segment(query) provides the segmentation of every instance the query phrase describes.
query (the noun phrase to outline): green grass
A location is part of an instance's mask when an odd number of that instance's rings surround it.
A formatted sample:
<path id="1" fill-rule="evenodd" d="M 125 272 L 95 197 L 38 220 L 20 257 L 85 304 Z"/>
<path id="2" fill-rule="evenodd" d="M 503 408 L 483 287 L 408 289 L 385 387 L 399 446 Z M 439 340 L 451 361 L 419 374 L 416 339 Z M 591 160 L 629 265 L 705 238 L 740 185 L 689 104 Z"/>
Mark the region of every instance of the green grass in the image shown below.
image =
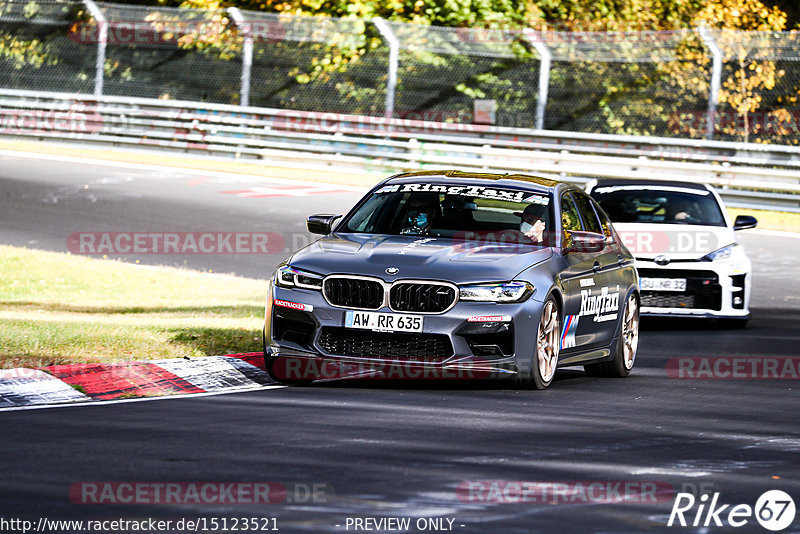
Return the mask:
<path id="1" fill-rule="evenodd" d="M 233 276 L 162 267 L 147 267 L 119 262 L 5 246 L 0 247 L 0 368 L 45 366 L 54 364 L 140 360 L 259 351 L 262 345 L 260 341 L 266 282 Z"/>

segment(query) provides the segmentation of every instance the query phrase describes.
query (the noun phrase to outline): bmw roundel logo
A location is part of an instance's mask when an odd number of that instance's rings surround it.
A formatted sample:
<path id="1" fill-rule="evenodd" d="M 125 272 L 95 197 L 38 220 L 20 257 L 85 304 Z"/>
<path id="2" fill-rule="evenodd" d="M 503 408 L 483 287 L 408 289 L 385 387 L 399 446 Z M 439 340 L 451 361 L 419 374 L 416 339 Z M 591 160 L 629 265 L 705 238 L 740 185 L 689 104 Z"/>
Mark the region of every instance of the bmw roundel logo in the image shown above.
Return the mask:
<path id="1" fill-rule="evenodd" d="M 396 267 L 390 267 L 386 269 L 385 272 L 390 275 L 394 275 L 398 273 L 399 271 L 400 270 Z"/>
<path id="2" fill-rule="evenodd" d="M 670 263 L 670 258 L 665 255 L 659 255 L 654 258 L 654 262 L 658 265 L 664 266 Z"/>

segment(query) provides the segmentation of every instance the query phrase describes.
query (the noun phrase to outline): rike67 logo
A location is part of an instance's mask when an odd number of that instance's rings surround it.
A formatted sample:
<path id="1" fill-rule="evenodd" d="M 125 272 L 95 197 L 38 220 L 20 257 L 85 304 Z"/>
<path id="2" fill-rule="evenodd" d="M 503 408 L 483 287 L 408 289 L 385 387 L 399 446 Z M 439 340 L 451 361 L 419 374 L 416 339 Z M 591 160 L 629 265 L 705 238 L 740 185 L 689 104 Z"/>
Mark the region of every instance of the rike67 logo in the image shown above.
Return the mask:
<path id="1" fill-rule="evenodd" d="M 703 493 L 698 499 L 692 493 L 678 493 L 675 498 L 667 526 L 697 527 L 724 526 L 736 527 L 751 526 L 753 518 L 765 529 L 772 531 L 780 531 L 786 529 L 794 522 L 796 511 L 794 500 L 785 492 L 780 490 L 771 490 L 762 494 L 757 500 L 753 508 L 748 504 L 721 504 L 720 499 L 720 493 L 716 492 L 711 496 Z"/>

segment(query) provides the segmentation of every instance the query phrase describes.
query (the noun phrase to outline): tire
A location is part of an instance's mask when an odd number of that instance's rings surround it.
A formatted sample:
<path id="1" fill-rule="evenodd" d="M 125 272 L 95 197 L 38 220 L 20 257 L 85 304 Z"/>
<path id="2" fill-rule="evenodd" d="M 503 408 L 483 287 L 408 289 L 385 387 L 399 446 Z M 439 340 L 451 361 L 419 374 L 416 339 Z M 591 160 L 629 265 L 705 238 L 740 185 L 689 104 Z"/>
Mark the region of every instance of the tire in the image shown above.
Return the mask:
<path id="1" fill-rule="evenodd" d="M 585 365 L 584 367 L 586 374 L 590 376 L 597 376 L 623 378 L 629 375 L 634 365 L 638 347 L 639 331 L 639 302 L 638 297 L 635 293 L 631 293 L 626 300 L 622 313 L 622 320 L 620 324 L 620 333 L 615 345 L 613 357 L 611 361 Z"/>
<path id="2" fill-rule="evenodd" d="M 523 386 L 540 390 L 546 389 L 552 383 L 557 367 L 560 348 L 561 320 L 561 311 L 557 301 L 551 294 L 543 305 L 540 319 L 537 326 L 537 339 L 531 366 L 529 374 L 520 376 L 520 381 Z"/>

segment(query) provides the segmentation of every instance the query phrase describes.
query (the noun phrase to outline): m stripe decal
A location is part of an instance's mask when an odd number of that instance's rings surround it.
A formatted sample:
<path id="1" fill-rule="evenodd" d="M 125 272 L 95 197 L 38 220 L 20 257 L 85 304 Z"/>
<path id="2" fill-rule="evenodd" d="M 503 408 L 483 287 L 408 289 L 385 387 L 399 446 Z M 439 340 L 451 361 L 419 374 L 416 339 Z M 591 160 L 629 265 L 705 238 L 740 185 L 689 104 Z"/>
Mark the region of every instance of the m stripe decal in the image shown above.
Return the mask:
<path id="1" fill-rule="evenodd" d="M 575 338 L 579 320 L 579 317 L 575 315 L 567 315 L 566 318 L 561 338 L 561 348 L 571 348 L 576 345 Z"/>

